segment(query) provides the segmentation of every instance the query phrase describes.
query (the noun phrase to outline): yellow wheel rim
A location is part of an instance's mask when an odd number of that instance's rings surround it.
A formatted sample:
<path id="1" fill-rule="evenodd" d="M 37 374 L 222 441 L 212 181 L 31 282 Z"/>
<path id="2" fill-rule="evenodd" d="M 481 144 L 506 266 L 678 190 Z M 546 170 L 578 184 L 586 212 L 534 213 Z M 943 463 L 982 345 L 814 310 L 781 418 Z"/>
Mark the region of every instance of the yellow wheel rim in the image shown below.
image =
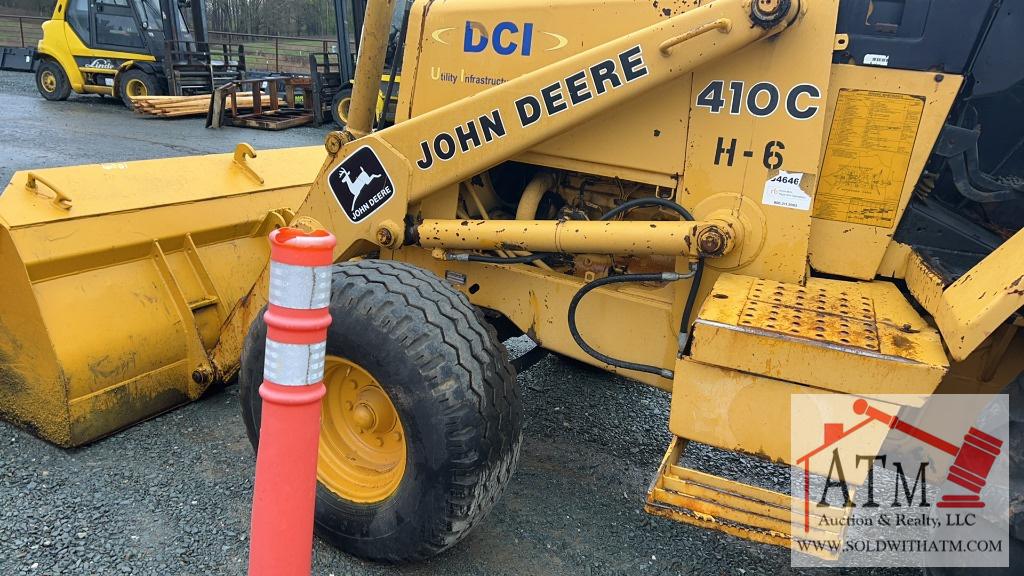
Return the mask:
<path id="1" fill-rule="evenodd" d="M 41 84 L 43 88 L 46 92 L 53 92 L 56 90 L 57 82 L 56 76 L 50 70 L 44 70 L 41 75 Z"/>
<path id="2" fill-rule="evenodd" d="M 126 93 L 131 97 L 139 97 L 148 95 L 148 89 L 146 85 L 142 80 L 136 79 L 129 79 L 125 87 Z"/>
<path id="3" fill-rule="evenodd" d="M 384 500 L 396 492 L 404 474 L 407 456 L 406 438 L 398 413 L 387 394 L 375 379 L 357 364 L 341 357 L 327 355 L 324 380 L 327 391 L 323 402 L 317 476 L 319 482 L 341 498 L 358 503 L 372 503 Z"/>
<path id="4" fill-rule="evenodd" d="M 337 116 L 343 123 L 347 124 L 349 109 L 350 111 L 351 97 L 340 99 L 337 106 Z"/>

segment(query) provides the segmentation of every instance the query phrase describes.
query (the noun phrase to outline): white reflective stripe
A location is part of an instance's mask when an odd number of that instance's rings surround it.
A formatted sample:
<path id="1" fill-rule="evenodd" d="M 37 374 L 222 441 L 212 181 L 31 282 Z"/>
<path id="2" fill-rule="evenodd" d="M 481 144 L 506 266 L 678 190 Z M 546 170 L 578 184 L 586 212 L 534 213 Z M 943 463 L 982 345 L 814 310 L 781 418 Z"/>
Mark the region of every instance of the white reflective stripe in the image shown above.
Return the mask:
<path id="1" fill-rule="evenodd" d="M 318 309 L 327 307 L 330 301 L 331 287 L 331 266 L 312 267 L 298 266 L 271 261 L 270 275 L 269 302 L 275 305 L 295 309 Z"/>
<path id="2" fill-rule="evenodd" d="M 298 386 L 314 384 L 323 380 L 326 342 L 309 345 L 280 343 L 267 338 L 265 353 L 264 378 L 276 384 L 288 386 Z"/>

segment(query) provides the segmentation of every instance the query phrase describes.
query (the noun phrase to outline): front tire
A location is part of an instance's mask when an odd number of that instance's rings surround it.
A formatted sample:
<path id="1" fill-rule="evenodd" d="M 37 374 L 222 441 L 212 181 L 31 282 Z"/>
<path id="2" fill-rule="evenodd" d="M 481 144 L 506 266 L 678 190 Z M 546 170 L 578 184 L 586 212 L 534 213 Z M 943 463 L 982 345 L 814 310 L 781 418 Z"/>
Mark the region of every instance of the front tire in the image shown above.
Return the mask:
<path id="1" fill-rule="evenodd" d="M 348 553 L 369 560 L 396 563 L 427 559 L 460 541 L 492 509 L 516 467 L 522 438 L 522 407 L 514 373 L 493 330 L 463 296 L 435 276 L 410 264 L 388 261 L 363 260 L 335 266 L 330 308 L 333 322 L 327 333 L 327 390 L 322 417 L 315 523 L 318 536 Z M 243 416 L 252 444 L 257 447 L 261 405 L 258 389 L 263 377 L 265 325 L 260 317 L 250 327 L 243 353 L 239 385 Z"/>
<path id="2" fill-rule="evenodd" d="M 67 76 L 60 65 L 56 61 L 49 59 L 43 59 L 39 65 L 36 72 L 36 79 L 37 89 L 44 98 L 50 101 L 62 101 L 68 98 L 71 90 L 69 81 Z"/>
<path id="3" fill-rule="evenodd" d="M 333 120 L 340 129 L 344 129 L 347 125 L 350 104 L 351 102 L 352 91 L 351 87 L 345 87 L 338 91 L 332 99 L 331 111 Z"/>
<path id="4" fill-rule="evenodd" d="M 133 109 L 133 98 L 157 95 L 161 92 L 158 81 L 154 76 L 138 69 L 130 69 L 120 74 L 119 83 L 119 96 L 126 107 Z"/>

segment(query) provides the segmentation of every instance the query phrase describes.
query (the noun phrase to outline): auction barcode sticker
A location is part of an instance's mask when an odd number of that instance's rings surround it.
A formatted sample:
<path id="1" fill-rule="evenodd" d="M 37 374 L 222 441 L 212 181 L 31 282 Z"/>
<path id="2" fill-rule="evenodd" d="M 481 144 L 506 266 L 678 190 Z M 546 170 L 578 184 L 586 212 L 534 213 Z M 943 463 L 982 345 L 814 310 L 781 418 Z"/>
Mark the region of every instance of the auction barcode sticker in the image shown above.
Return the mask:
<path id="1" fill-rule="evenodd" d="M 762 200 L 762 204 L 801 210 L 810 210 L 812 197 L 801 188 L 805 173 L 781 171 L 765 182 Z"/>

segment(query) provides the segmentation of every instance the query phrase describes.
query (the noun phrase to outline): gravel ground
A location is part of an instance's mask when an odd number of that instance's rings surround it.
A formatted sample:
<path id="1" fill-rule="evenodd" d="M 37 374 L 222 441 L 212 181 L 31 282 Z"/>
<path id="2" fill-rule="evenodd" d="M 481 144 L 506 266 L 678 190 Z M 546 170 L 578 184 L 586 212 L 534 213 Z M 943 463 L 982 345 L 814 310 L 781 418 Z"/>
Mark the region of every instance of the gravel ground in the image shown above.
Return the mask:
<path id="1" fill-rule="evenodd" d="M 48 102 L 36 91 L 33 74 L 0 71 L 0 96 L 4 105 L 0 117 L 0 180 L 5 186 L 15 170 L 92 163 L 100 163 L 213 153 L 231 153 L 238 142 L 246 141 L 258 149 L 303 146 L 322 144 L 331 127 L 301 127 L 279 132 L 226 128 L 218 130 L 205 129 L 205 118 L 167 120 L 130 113 L 119 100 L 92 95 L 73 95 L 65 102 Z"/>
<path id="2" fill-rule="evenodd" d="M 667 445 L 668 395 L 569 361 L 550 357 L 519 377 L 526 411 L 521 466 L 500 503 L 464 542 L 439 557 L 419 565 L 394 567 L 359 562 L 318 541 L 314 549 L 314 575 L 421 574 L 790 574 L 788 551 L 649 516 L 642 511 L 644 494 Z M 237 387 L 232 387 L 82 449 L 62 450 L 0 422 L 0 574 L 198 574 L 244 575 L 254 460 L 239 413 Z M 280 133 L 203 129 L 201 120 L 160 121 L 137 118 L 110 100 L 82 96 L 63 103 L 46 103 L 36 94 L 31 75 L 0 71 L 0 139 L 0 176 L 5 182 L 14 170 L 89 162 L 105 162 L 231 150 L 236 141 L 246 140 L 261 148 L 303 145 L 321 141 L 326 129 L 295 129 Z M 696 445 L 686 452 L 692 465 L 756 483 L 785 487 L 788 478 L 766 463 Z"/>

